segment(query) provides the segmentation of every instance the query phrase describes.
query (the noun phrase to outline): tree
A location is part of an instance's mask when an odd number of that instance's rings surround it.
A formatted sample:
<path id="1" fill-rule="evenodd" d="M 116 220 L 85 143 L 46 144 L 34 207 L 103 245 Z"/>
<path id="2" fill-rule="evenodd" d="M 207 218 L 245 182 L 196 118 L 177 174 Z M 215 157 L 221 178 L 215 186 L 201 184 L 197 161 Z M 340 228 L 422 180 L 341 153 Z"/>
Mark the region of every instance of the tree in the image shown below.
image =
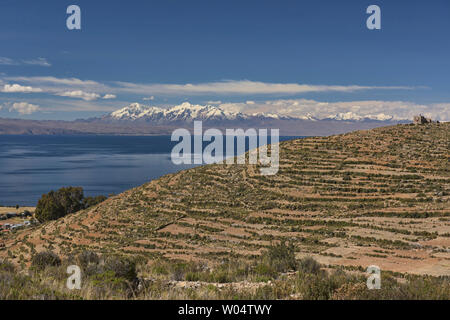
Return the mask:
<path id="1" fill-rule="evenodd" d="M 102 202 L 107 199 L 105 196 L 90 197 L 84 198 L 83 188 L 79 187 L 66 187 L 55 191 L 51 190 L 48 194 L 44 194 L 38 202 L 35 212 L 35 216 L 38 221 L 43 222 L 60 218 L 68 214 L 82 210 Z"/>
<path id="2" fill-rule="evenodd" d="M 65 187 L 67 188 L 62 188 L 56 191 L 53 190 L 46 194 L 42 195 L 37 204 L 35 214 L 36 218 L 41 222 L 58 219 L 68 214 L 76 212 L 90 207 L 106 200 L 105 196 L 90 197 L 84 198 L 83 188 L 79 187 Z"/>
<path id="3" fill-rule="evenodd" d="M 76 212 L 84 208 L 83 203 L 84 194 L 83 192 L 83 188 L 79 187 L 69 187 L 60 189 L 56 192 L 58 199 L 59 203 L 63 206 L 64 210 L 67 214 Z"/>
<path id="4" fill-rule="evenodd" d="M 51 220 L 55 220 L 62 217 L 66 214 L 64 208 L 60 203 L 54 191 L 50 191 L 48 194 L 44 194 L 38 202 L 35 212 L 35 216 L 38 221 L 43 222 Z"/>
<path id="5" fill-rule="evenodd" d="M 100 195 L 99 196 L 93 197 L 88 197 L 84 198 L 83 203 L 84 208 L 88 208 L 100 203 L 106 200 L 107 198 L 106 196 Z"/>

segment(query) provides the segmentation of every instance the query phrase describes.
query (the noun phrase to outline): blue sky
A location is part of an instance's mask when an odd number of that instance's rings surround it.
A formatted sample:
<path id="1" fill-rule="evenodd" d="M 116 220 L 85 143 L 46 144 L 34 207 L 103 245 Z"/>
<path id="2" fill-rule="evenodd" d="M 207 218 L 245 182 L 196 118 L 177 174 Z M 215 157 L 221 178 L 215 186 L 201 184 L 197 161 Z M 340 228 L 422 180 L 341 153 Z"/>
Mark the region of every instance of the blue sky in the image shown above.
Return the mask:
<path id="1" fill-rule="evenodd" d="M 373 112 L 410 117 L 410 112 L 419 111 L 449 121 L 450 91 L 450 40 L 450 2 L 445 0 L 421 1 L 329 1 L 319 0 L 301 1 L 265 0 L 251 1 L 195 1 L 137 1 L 71 0 L 43 1 L 1 0 L 0 16 L 0 117 L 43 119 L 71 119 L 97 116 L 135 102 L 166 106 L 188 101 L 201 104 L 210 103 L 242 112 L 259 111 L 300 115 L 307 113 L 322 114 L 341 112 Z M 66 7 L 74 3 L 81 8 L 82 30 L 69 31 L 66 27 Z M 366 26 L 366 8 L 373 3 L 381 7 L 381 30 L 368 30 Z"/>

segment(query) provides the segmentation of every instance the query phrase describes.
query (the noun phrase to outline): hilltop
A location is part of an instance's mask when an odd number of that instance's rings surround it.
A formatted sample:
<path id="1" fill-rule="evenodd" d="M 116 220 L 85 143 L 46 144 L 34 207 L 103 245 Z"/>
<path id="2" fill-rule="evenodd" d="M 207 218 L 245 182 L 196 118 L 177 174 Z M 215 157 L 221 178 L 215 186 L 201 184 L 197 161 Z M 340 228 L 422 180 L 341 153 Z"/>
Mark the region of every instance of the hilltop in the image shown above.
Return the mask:
<path id="1" fill-rule="evenodd" d="M 251 260 L 265 251 L 271 244 L 286 240 L 294 245 L 297 258 L 311 256 L 324 265 L 351 267 L 378 265 L 383 270 L 405 273 L 439 275 L 450 275 L 450 172 L 449 168 L 450 123 L 420 125 L 399 125 L 326 137 L 314 137 L 280 142 L 280 170 L 276 176 L 261 176 L 255 165 L 208 165 L 168 175 L 113 197 L 96 206 L 39 226 L 17 232 L 11 236 L 4 235 L 0 240 L 6 246 L 0 249 L 0 256 L 29 266 L 31 254 L 49 249 L 62 256 L 86 250 L 102 253 L 118 253 L 147 259 L 197 261 L 215 265 L 231 257 Z"/>

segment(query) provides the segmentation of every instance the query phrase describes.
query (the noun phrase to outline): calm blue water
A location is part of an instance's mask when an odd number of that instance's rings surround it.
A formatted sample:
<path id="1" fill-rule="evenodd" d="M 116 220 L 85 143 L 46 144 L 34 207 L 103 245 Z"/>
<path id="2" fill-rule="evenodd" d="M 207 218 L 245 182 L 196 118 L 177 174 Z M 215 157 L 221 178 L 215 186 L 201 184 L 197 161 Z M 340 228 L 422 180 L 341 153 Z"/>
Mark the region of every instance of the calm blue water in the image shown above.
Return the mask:
<path id="1" fill-rule="evenodd" d="M 0 136 L 0 205 L 12 206 L 18 204 L 22 206 L 34 206 L 41 195 L 64 186 L 82 186 L 86 196 L 117 194 L 169 173 L 175 172 L 195 166 L 193 165 L 174 165 L 170 158 L 170 153 L 176 142 L 170 142 L 170 136 Z M 291 139 L 295 137 L 280 137 L 280 141 Z"/>

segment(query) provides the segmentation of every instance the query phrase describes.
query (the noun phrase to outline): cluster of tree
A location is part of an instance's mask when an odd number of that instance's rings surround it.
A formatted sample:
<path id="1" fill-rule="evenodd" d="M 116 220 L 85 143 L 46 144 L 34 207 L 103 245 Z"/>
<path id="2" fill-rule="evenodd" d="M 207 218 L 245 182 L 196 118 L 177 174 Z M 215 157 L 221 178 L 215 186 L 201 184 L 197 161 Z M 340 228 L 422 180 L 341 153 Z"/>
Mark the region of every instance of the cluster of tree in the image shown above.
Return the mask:
<path id="1" fill-rule="evenodd" d="M 47 194 L 42 195 L 37 204 L 35 212 L 35 216 L 38 221 L 43 222 L 51 220 L 55 220 L 64 216 L 92 206 L 102 202 L 107 199 L 105 196 L 89 197 L 84 197 L 83 187 L 66 187 L 55 191 L 51 191 Z"/>

